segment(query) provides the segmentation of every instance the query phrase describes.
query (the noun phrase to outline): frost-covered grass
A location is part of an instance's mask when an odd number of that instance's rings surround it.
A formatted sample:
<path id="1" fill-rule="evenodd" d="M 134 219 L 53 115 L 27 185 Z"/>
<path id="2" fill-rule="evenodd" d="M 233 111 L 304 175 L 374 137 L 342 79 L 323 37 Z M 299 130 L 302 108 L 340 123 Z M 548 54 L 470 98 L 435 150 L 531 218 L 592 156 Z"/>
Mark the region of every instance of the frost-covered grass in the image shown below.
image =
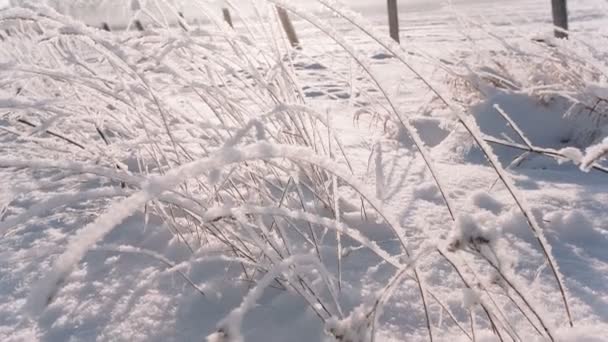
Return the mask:
<path id="1" fill-rule="evenodd" d="M 563 251 L 566 245 L 553 235 L 601 239 L 606 235 L 581 213 L 563 216 L 551 206 L 551 189 L 538 191 L 546 202 L 535 203 L 516 168 L 536 156 L 573 161 L 590 174 L 574 169 L 567 177 L 605 180 L 605 94 L 603 51 L 575 33 L 571 42 L 500 36 L 485 27 L 474 32 L 490 36 L 455 45 L 460 53 L 449 60 L 416 46 L 397 46 L 372 24 L 334 1 L 320 0 L 321 14 L 298 8 L 293 2 L 270 0 L 233 30 L 210 13 L 208 26 L 196 26 L 181 19 L 176 9 L 157 19 L 143 32 L 104 32 L 44 7 L 13 8 L 0 12 L 0 26 L 10 32 L 0 42 L 0 168 L 21 185 L 2 178 L 7 189 L 0 199 L 0 236 L 17 251 L 10 258 L 30 250 L 22 260 L 43 260 L 10 295 L 20 298 L 13 308 L 25 313 L 5 319 L 30 339 L 62 338 L 47 335 L 57 325 L 67 327 L 80 304 L 79 287 L 93 286 L 105 295 L 91 305 L 103 305 L 104 296 L 114 297 L 119 318 L 137 311 L 138 299 L 151 306 L 183 295 L 178 311 L 196 294 L 199 307 L 186 309 L 188 328 L 214 342 L 270 338 L 278 325 L 251 317 L 276 311 L 280 317 L 303 313 L 306 326 L 294 339 L 313 340 L 322 337 L 306 328 L 317 327 L 326 338 L 347 342 L 397 339 L 434 340 L 572 340 L 594 336 L 607 316 L 587 306 L 582 288 L 564 276 Z M 572 117 L 582 122 L 567 139 L 557 139 L 512 110 L 547 106 L 533 114 L 554 113 L 560 121 Z M 319 41 L 294 51 L 282 36 L 273 5 L 283 5 L 298 22 L 298 28 Z M 107 332 L 101 323 L 76 339 L 150 339 L 153 332 Z M 139 274 L 117 283 L 135 290 L 116 289 L 93 273 L 107 270 L 112 278 L 118 270 Z M 119 268 L 117 259 L 133 255 L 143 257 L 155 266 Z M 147 302 L 139 292 L 151 291 L 154 282 L 172 290 Z M 406 173 L 406 160 L 419 168 L 420 180 Z M 182 340 L 201 336 L 164 332 L 160 335 Z M 400 93 L 390 84 L 396 79 L 407 81 Z M 598 270 L 607 265 L 604 257 L 592 256 Z M 574 225 L 585 231 L 579 235 L 567 232 Z M 604 287 L 597 285 L 596 296 L 605 298 Z M 602 190 L 592 197 L 601 203 Z M 27 255 L 41 245 L 44 251 Z M 520 154 L 503 153 L 497 146 Z M 489 120 L 488 107 L 497 117 Z"/>

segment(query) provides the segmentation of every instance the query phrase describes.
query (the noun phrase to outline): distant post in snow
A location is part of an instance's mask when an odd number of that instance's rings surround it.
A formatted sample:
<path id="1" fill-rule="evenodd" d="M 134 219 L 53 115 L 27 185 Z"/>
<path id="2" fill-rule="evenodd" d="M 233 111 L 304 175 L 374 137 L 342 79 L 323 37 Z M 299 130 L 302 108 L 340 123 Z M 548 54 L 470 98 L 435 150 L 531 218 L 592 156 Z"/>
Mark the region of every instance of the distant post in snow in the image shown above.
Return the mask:
<path id="1" fill-rule="evenodd" d="M 143 25 L 139 19 L 135 19 L 133 23 L 137 31 L 143 32 L 145 30 Z"/>
<path id="2" fill-rule="evenodd" d="M 233 23 L 230 12 L 228 8 L 222 8 L 223 17 L 224 19 L 230 27 L 234 28 Z"/>
<path id="3" fill-rule="evenodd" d="M 568 31 L 568 21 L 567 0 L 552 0 L 552 7 L 553 23 L 556 28 L 555 31 L 555 38 L 568 38 L 568 33 L 564 31 Z"/>
<path id="4" fill-rule="evenodd" d="M 399 20 L 398 11 L 397 0 L 388 0 L 388 15 L 390 35 L 392 39 L 399 43 L 400 43 L 399 31 Z"/>
<path id="5" fill-rule="evenodd" d="M 188 32 L 187 23 L 186 24 L 186 19 L 182 11 L 179 11 L 177 20 L 179 25 L 182 29 L 183 31 Z"/>
<path id="6" fill-rule="evenodd" d="M 300 43 L 294 27 L 292 22 L 288 15 L 287 11 L 284 8 L 278 7 L 277 8 L 278 15 L 284 30 L 289 40 L 292 47 L 296 48 L 300 47 Z"/>

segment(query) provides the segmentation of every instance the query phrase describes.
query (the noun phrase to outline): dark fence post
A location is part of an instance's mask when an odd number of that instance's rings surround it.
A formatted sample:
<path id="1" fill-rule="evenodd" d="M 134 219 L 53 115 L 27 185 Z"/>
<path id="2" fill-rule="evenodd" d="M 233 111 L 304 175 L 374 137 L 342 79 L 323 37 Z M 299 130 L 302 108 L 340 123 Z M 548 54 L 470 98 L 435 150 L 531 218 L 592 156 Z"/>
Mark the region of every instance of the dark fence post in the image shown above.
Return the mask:
<path id="1" fill-rule="evenodd" d="M 278 15 L 284 30 L 292 46 L 292 47 L 296 48 L 300 47 L 300 43 L 298 38 L 294 27 L 292 22 L 288 15 L 287 11 L 284 8 L 278 7 L 277 8 Z"/>
<path id="2" fill-rule="evenodd" d="M 182 29 L 183 31 L 188 32 L 187 21 L 183 13 L 184 12 L 179 11 L 177 20 L 179 25 Z"/>
<path id="3" fill-rule="evenodd" d="M 553 24 L 557 27 L 555 30 L 555 37 L 560 38 L 568 38 L 568 33 L 565 31 L 568 31 L 568 19 L 567 4 L 567 0 L 552 0 L 552 4 Z"/>
<path id="4" fill-rule="evenodd" d="M 223 17 L 224 19 L 230 27 L 234 28 L 233 23 L 231 16 L 231 15 L 228 8 L 222 8 Z"/>
<path id="5" fill-rule="evenodd" d="M 398 43 L 400 43 L 399 30 L 399 18 L 398 13 L 397 0 L 388 0 L 388 12 L 389 26 L 390 34 L 391 38 L 395 40 Z"/>
<path id="6" fill-rule="evenodd" d="M 139 19 L 135 19 L 133 23 L 137 31 L 143 32 L 145 30 L 143 25 Z"/>

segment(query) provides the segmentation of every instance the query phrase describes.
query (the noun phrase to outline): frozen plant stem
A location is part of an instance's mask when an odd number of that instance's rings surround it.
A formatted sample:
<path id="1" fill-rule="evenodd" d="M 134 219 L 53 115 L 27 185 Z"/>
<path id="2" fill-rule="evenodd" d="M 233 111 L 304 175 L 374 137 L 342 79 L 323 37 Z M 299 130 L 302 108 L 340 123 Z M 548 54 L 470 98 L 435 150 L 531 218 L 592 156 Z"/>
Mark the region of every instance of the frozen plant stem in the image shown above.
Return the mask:
<path id="1" fill-rule="evenodd" d="M 492 151 L 491 147 L 485 142 L 479 129 L 473 122 L 456 108 L 434 87 L 418 72 L 408 63 L 401 47 L 393 43 L 384 40 L 370 33 L 374 30 L 359 22 L 352 16 L 347 15 L 345 11 L 338 11 L 326 0 L 317 0 L 321 3 L 360 29 L 367 35 L 394 55 L 398 60 L 424 83 L 437 97 L 443 104 L 447 106 L 481 149 L 490 165 L 498 175 L 503 184 L 504 184 L 528 223 L 549 265 L 558 286 L 567 316 L 569 325 L 573 326 L 572 316 L 566 294 L 566 290 L 557 265 L 550 251 L 550 247 L 540 227 L 532 213 L 529 207 Z M 448 210 L 452 211 L 447 201 Z"/>

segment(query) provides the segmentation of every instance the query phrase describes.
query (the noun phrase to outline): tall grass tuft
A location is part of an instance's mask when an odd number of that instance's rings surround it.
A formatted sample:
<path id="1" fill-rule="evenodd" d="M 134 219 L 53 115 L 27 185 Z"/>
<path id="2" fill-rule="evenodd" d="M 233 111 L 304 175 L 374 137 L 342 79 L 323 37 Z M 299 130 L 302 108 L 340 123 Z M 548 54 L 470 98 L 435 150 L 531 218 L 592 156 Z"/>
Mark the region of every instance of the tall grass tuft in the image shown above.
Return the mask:
<path id="1" fill-rule="evenodd" d="M 378 341 L 384 309 L 398 289 L 415 294 L 419 311 L 412 313 L 425 328 L 425 339 L 432 341 L 456 333 L 474 342 L 481 328 L 491 332 L 500 340 L 526 340 L 527 333 L 554 340 L 555 335 L 541 307 L 522 289 L 523 277 L 502 264 L 499 239 L 462 212 L 419 133 L 375 70 L 369 57 L 325 19 L 282 0 L 269 0 L 249 18 L 228 2 L 233 17 L 230 25 L 202 1 L 195 4 L 206 17 L 204 26 L 187 21 L 170 1 L 160 1 L 167 11 L 154 11 L 138 4 L 131 22 L 139 22 L 141 30 L 104 30 L 91 27 L 45 6 L 32 5 L 0 11 L 0 26 L 12 33 L 0 39 L 0 129 L 4 155 L 0 159 L 0 167 L 31 172 L 52 172 L 62 193 L 0 223 L 0 236 L 18 233 L 18 227 L 48 211 L 90 199 L 107 199 L 94 220 L 75 233 L 47 276 L 34 286 L 27 305 L 35 316 L 55 300 L 71 272 L 91 249 L 145 254 L 172 268 L 176 266 L 163 255 L 131 246 L 99 246 L 106 236 L 137 211 L 162 221 L 192 254 L 216 243 L 226 248 L 212 257 L 239 265 L 239 278 L 251 285 L 240 306 L 230 312 L 209 336 L 209 341 L 243 341 L 242 322 L 267 287 L 273 286 L 300 296 L 336 341 Z M 572 114 L 590 109 L 589 115 L 604 121 L 606 100 L 588 85 L 605 80 L 605 66 L 596 58 L 592 47 L 579 42 L 533 42 L 530 51 L 505 44 L 505 52 L 485 60 L 447 66 L 419 51 L 415 53 L 403 49 L 355 13 L 332 0 L 319 0 L 321 7 L 387 53 L 421 86 L 426 87 L 473 139 L 523 215 L 551 271 L 567 322 L 573 324 L 567 291 L 543 230 L 510 174 L 493 153 L 490 143 L 462 104 L 452 101 L 460 91 L 483 93 L 487 84 L 545 99 L 559 96 L 572 102 Z M 323 69 L 323 76 L 357 90 L 360 98 L 339 102 L 355 113 L 369 112 L 395 122 L 410 137 L 436 185 L 450 219 L 445 225 L 456 232 L 452 237 L 439 240 L 423 234 L 424 243 L 410 241 L 408 233 L 376 197 L 383 192 L 371 190 L 356 170 L 326 107 L 306 95 L 307 75 L 311 69 Z M 374 256 L 360 267 L 389 267 L 390 275 L 377 292 L 353 306 L 341 293 L 349 278 L 343 276 L 347 248 L 363 248 Z M 285 37 L 276 10 L 299 19 L 295 26 L 313 30 L 336 46 L 335 57 L 351 62 L 359 74 L 329 68 L 295 47 Z M 455 279 L 468 299 L 454 308 L 440 286 L 428 280 L 429 266 L 448 268 L 451 279 Z M 413 59 L 434 63 L 464 84 L 448 95 L 413 65 Z M 359 227 L 374 223 L 389 229 L 399 251 L 387 249 Z M 534 147 L 504 110 L 500 112 L 524 142 L 519 146 L 525 151 L 563 157 L 565 153 Z M 543 80 L 523 79 L 511 74 L 504 60 L 548 76 Z M 353 197 L 361 215 L 356 225 L 344 218 L 346 197 Z M 99 187 L 73 195 L 70 184 L 94 180 Z M 180 269 L 179 274 L 188 285 L 205 297 L 205 291 Z M 573 55 L 570 43 L 586 46 L 585 56 Z M 485 281 L 483 271 L 497 275 L 494 282 Z M 589 167 L 602 168 L 592 157 Z M 325 93 L 328 102 L 341 100 Z M 448 323 L 436 323 L 446 315 Z"/>

